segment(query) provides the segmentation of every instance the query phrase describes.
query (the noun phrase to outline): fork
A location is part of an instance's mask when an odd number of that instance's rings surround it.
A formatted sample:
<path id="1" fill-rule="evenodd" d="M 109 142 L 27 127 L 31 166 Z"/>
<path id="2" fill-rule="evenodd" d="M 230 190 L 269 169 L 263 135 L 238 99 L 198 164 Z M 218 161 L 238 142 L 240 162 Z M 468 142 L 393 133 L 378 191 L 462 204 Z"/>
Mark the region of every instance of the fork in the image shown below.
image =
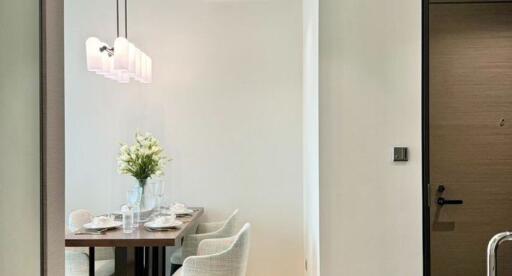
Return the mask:
<path id="1" fill-rule="evenodd" d="M 144 227 L 146 231 L 151 232 L 159 232 L 174 231 L 178 229 L 172 228 L 168 228 L 156 229 L 152 229 L 148 227 Z"/>
<path id="2" fill-rule="evenodd" d="M 78 231 L 72 234 L 76 235 L 104 235 L 105 233 L 108 229 L 103 229 L 94 231 L 86 230 L 85 230 Z"/>

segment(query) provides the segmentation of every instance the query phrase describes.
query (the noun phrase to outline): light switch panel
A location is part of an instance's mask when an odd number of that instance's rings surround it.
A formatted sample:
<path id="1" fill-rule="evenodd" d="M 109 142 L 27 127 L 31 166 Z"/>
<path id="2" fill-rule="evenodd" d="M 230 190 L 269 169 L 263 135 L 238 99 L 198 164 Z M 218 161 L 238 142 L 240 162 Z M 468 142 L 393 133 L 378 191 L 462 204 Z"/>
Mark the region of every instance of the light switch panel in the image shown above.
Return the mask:
<path id="1" fill-rule="evenodd" d="M 393 161 L 397 162 L 401 162 L 408 161 L 408 148 L 406 147 L 394 147 L 393 160 Z"/>

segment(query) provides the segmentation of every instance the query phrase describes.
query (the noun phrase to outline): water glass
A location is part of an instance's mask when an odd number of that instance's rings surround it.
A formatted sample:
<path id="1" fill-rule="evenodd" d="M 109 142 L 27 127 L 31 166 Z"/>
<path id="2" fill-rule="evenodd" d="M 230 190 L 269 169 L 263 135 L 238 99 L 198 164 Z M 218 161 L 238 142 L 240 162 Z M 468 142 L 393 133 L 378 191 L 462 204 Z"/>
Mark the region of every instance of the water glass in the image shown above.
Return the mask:
<path id="1" fill-rule="evenodd" d="M 122 216 L 123 232 L 126 233 L 132 233 L 134 229 L 134 216 L 133 207 L 128 205 L 124 205 L 121 209 Z"/>
<path id="2" fill-rule="evenodd" d="M 132 207 L 133 213 L 133 224 L 134 228 L 136 228 L 138 227 L 140 222 L 141 222 L 141 218 L 140 205 L 137 204 Z"/>
<path id="3" fill-rule="evenodd" d="M 162 198 L 164 194 L 164 181 L 161 179 L 155 179 L 151 182 L 153 193 L 154 197 L 155 195 L 156 201 L 156 205 L 155 209 L 157 213 L 160 213 L 161 210 Z"/>
<path id="4" fill-rule="evenodd" d="M 134 222 L 134 227 L 138 227 L 140 220 L 140 206 L 142 195 L 142 188 L 139 186 L 137 186 L 132 188 L 132 189 L 128 191 L 126 196 L 127 198 L 127 205 L 128 205 L 133 208 Z"/>

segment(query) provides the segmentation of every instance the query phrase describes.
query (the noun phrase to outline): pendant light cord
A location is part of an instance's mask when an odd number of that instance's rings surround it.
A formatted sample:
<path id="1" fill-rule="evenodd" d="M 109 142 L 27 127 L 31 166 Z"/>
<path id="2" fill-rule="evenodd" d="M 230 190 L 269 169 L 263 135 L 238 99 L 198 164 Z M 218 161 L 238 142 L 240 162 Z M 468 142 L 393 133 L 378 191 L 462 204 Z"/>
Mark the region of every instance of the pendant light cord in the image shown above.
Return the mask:
<path id="1" fill-rule="evenodd" d="M 127 11 L 127 0 L 125 0 L 125 36 L 126 40 L 128 38 L 127 27 L 127 16 L 128 18 Z"/>
<path id="2" fill-rule="evenodd" d="M 117 36 L 115 37 L 119 37 L 119 0 L 116 0 L 116 20 L 117 32 Z"/>
<path id="3" fill-rule="evenodd" d="M 119 0 L 116 0 L 116 16 L 117 36 L 115 37 L 119 37 L 120 30 L 119 25 Z M 128 18 L 127 11 L 127 0 L 125 0 L 125 5 L 124 9 L 125 15 L 125 38 L 128 38 L 127 27 L 127 16 Z"/>

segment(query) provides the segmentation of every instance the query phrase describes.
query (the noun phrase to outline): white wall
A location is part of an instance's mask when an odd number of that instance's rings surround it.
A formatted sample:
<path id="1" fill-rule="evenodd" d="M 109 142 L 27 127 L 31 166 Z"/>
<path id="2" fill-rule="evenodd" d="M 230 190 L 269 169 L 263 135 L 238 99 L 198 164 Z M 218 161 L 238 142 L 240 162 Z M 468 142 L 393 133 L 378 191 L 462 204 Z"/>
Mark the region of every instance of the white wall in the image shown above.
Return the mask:
<path id="1" fill-rule="evenodd" d="M 17 1 L 0 1 L 0 131 L 1 135 L 0 144 L 0 275 L 38 275 L 40 271 L 40 188 L 39 97 L 39 8 L 38 1 L 21 0 Z"/>
<path id="2" fill-rule="evenodd" d="M 320 183 L 321 213 L 321 271 L 323 276 L 420 276 L 422 272 L 421 186 L 421 111 L 420 105 L 421 89 L 421 1 L 401 0 L 324 0 L 320 6 Z M 408 146 L 410 150 L 410 161 L 402 164 L 392 163 L 392 147 L 398 145 Z"/>
<path id="3" fill-rule="evenodd" d="M 236 208 L 240 208 L 242 219 L 253 224 L 251 257 L 248 276 L 295 276 L 303 273 L 302 127 L 302 2 L 293 0 L 271 1 L 228 0 L 224 1 L 172 0 L 129 1 L 129 39 L 153 57 L 153 85 L 135 83 L 123 85 L 86 72 L 84 42 L 91 34 L 112 43 L 115 33 L 115 1 L 92 0 L 66 1 L 65 13 L 66 71 L 66 212 L 76 208 L 88 208 L 97 213 L 108 211 L 122 203 L 132 180 L 116 173 L 116 160 L 119 141 L 130 141 L 136 128 L 151 131 L 161 140 L 173 160 L 167 171 L 167 195 L 170 200 L 206 207 L 208 220 L 222 219 Z"/>

